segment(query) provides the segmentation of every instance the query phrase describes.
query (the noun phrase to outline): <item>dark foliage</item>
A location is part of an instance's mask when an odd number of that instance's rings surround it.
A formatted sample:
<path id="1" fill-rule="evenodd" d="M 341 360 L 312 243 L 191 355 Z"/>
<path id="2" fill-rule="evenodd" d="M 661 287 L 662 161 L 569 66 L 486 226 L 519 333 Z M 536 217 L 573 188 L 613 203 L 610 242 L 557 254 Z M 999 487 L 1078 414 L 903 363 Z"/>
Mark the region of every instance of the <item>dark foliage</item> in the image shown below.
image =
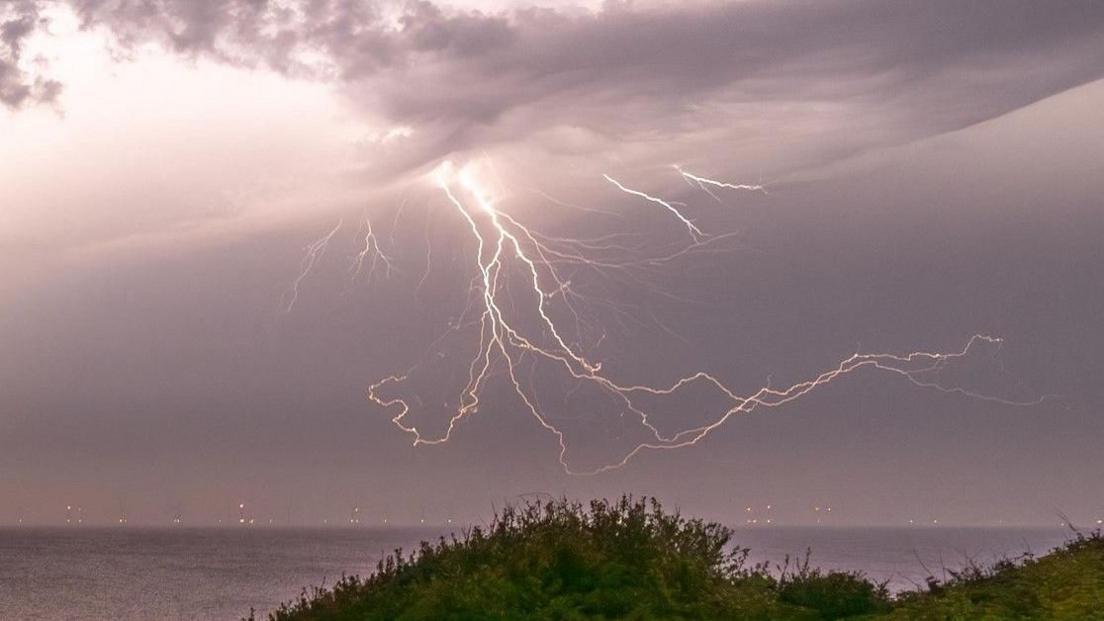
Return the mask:
<path id="1" fill-rule="evenodd" d="M 656 501 L 625 498 L 616 502 L 594 501 L 587 506 L 563 500 L 503 510 L 488 528 L 473 528 L 462 536 L 424 544 L 411 555 L 398 550 L 379 564 L 375 573 L 367 578 L 344 578 L 331 589 L 315 589 L 270 615 L 271 621 L 451 620 L 716 619 L 810 619 L 831 618 L 779 600 L 779 582 L 762 566 L 747 566 L 747 549 L 733 548 L 729 528 L 664 512 Z"/>
<path id="2" fill-rule="evenodd" d="M 594 501 L 587 506 L 563 500 L 504 509 L 487 528 L 474 528 L 459 536 L 424 544 L 411 554 L 399 550 L 379 563 L 376 572 L 367 578 L 345 577 L 331 589 L 314 589 L 269 615 L 269 621 L 466 621 L 487 620 L 586 621 L 602 619 L 771 621 L 890 620 L 943 621 L 985 619 L 1057 620 L 1061 621 L 1104 620 L 1104 540 L 1099 533 L 1082 536 L 1042 559 L 1026 556 L 985 568 L 972 563 L 943 583 L 931 579 L 931 589 L 891 599 L 884 584 L 874 584 L 861 574 L 810 569 L 808 553 L 802 561 L 785 563 L 772 573 L 765 565 L 748 565 L 748 550 L 732 546 L 730 528 L 665 512 L 655 500 L 623 498 L 616 502 Z"/>
<path id="3" fill-rule="evenodd" d="M 988 620 L 1053 621 L 1104 621 L 1104 536 L 1097 532 L 1090 534 L 1078 534 L 1064 546 L 1043 557 L 1037 558 L 1029 554 L 1016 559 L 1006 559 L 988 568 L 972 563 L 960 571 L 950 572 L 950 579 L 944 584 L 930 578 L 928 593 L 909 593 L 901 596 L 886 619 L 896 621 Z"/>
<path id="4" fill-rule="evenodd" d="M 886 583 L 874 584 L 861 573 L 831 571 L 826 573 L 817 568 L 809 568 L 810 552 L 803 559 L 793 564 L 788 557 L 785 564 L 779 568 L 778 589 L 780 601 L 817 612 L 820 619 L 840 619 L 888 611 L 891 607 Z"/>

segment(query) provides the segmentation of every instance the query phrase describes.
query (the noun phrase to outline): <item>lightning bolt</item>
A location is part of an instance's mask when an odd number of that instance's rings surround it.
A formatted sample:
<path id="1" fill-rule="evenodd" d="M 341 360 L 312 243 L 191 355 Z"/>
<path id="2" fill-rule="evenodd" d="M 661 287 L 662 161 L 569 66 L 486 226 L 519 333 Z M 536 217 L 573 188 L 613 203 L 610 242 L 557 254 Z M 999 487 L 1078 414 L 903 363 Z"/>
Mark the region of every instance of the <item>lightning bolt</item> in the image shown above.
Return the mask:
<path id="1" fill-rule="evenodd" d="M 767 195 L 766 189 L 763 185 L 755 184 L 734 184 L 703 177 L 687 172 L 678 165 L 674 165 L 675 170 L 690 184 L 705 192 L 715 199 L 720 203 L 721 200 L 708 186 L 739 191 L 745 191 L 760 192 Z"/>
<path id="2" fill-rule="evenodd" d="M 290 313 L 298 299 L 300 285 L 311 272 L 319 259 L 324 255 L 330 241 L 342 226 L 343 221 L 339 220 L 333 229 L 325 235 L 307 245 L 304 255 L 300 262 L 298 275 L 293 280 L 283 297 L 287 301 L 283 309 L 284 314 Z"/>
<path id="3" fill-rule="evenodd" d="M 366 231 L 363 240 L 363 247 L 355 257 L 350 267 L 351 278 L 354 282 L 364 269 L 366 259 L 368 263 L 367 273 L 369 280 L 374 274 L 378 264 L 382 263 L 385 269 L 385 277 L 390 277 L 393 267 L 393 260 L 381 250 L 378 238 L 374 232 L 370 218 L 365 214 L 361 229 Z"/>
<path id="4" fill-rule="evenodd" d="M 687 217 L 676 208 L 673 203 L 637 190 L 629 189 L 612 177 L 606 174 L 603 177 L 623 192 L 642 198 L 648 201 L 661 206 L 671 213 L 687 228 L 695 242 L 699 242 L 704 235 L 700 229 Z"/>
<path id="5" fill-rule="evenodd" d="M 562 270 L 569 267 L 617 274 L 640 283 L 634 270 L 661 265 L 691 253 L 709 251 L 711 243 L 725 236 L 708 237 L 671 202 L 628 188 L 607 174 L 603 177 L 622 191 L 665 208 L 691 233 L 691 243 L 651 258 L 622 260 L 610 255 L 630 250 L 617 234 L 585 240 L 548 237 L 532 230 L 501 208 L 470 164 L 458 170 L 448 161 L 431 173 L 432 181 L 464 223 L 475 245 L 474 270 L 466 315 L 449 328 L 471 327 L 478 335 L 475 352 L 467 364 L 466 380 L 443 434 L 428 436 L 405 420 L 412 409 L 406 397 L 384 395 L 401 389 L 413 370 L 384 378 L 369 386 L 368 398 L 385 409 L 393 409 L 392 423 L 412 437 L 414 446 L 447 443 L 458 424 L 479 408 L 482 391 L 492 376 L 501 374 L 534 420 L 558 440 L 560 466 L 571 475 L 594 475 L 623 467 L 643 451 L 679 449 L 697 444 L 732 417 L 758 409 L 784 406 L 819 388 L 865 368 L 900 376 L 917 387 L 1012 406 L 1034 406 L 1052 395 L 1028 401 L 1010 400 L 939 383 L 939 372 L 980 346 L 1000 346 L 1000 338 L 976 334 L 957 352 L 946 353 L 919 351 L 903 354 L 853 354 L 826 371 L 784 388 L 768 384 L 747 394 L 739 394 L 715 376 L 701 370 L 664 386 L 620 383 L 603 373 L 601 362 L 586 358 L 580 347 L 568 341 L 550 306 L 554 302 L 577 321 L 581 319 L 571 301 L 582 299 Z M 628 450 L 620 459 L 593 469 L 573 469 L 567 458 L 568 447 L 564 433 L 543 411 L 534 392 L 519 376 L 522 360 L 540 360 L 550 363 L 578 384 L 593 387 L 616 402 L 636 420 L 649 439 Z M 696 385 L 713 386 L 728 403 L 708 422 L 665 434 L 650 421 L 650 415 L 640 402 L 642 398 L 675 395 Z M 761 186 L 742 186 L 702 178 L 678 169 L 683 178 L 701 185 L 740 190 L 761 190 Z M 513 317 L 522 305 L 509 283 L 523 281 L 531 312 L 518 322 Z M 465 319 L 470 312 L 476 319 Z"/>

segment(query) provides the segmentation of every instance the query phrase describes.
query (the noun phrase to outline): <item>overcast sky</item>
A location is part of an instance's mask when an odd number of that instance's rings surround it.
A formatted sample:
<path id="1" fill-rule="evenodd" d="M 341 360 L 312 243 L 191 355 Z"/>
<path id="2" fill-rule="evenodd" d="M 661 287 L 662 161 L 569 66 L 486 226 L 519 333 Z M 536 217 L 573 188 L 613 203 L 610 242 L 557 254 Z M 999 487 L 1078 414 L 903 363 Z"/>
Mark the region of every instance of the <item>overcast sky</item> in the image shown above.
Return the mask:
<path id="1" fill-rule="evenodd" d="M 178 512 L 197 524 L 228 517 L 245 501 L 256 515 L 304 523 L 340 518 L 356 503 L 378 521 L 473 520 L 520 494 L 653 494 L 695 513 L 742 522 L 744 507 L 773 505 L 777 521 L 809 522 L 813 506 L 830 504 L 839 523 L 1056 523 L 1061 512 L 1084 524 L 1104 517 L 1104 361 L 1104 45 L 1104 5 L 1098 2 L 946 1 L 399 2 L 364 0 L 16 0 L 0 4 L 0 521 L 59 522 L 67 505 L 81 505 L 93 520 L 165 523 Z M 663 397 L 634 400 L 647 419 L 590 379 L 578 381 L 518 342 L 523 337 L 620 386 L 664 386 L 701 372 L 741 396 L 809 380 L 858 353 L 961 352 L 976 334 L 995 336 L 920 377 L 863 367 L 786 404 L 732 415 L 690 447 L 632 450 L 648 440 L 645 422 L 665 437 L 720 421 L 733 403 L 700 382 Z M 517 336 L 489 359 L 476 406 L 454 424 L 447 443 L 412 447 L 414 438 L 442 438 L 483 353 L 478 321 L 489 298 Z M 482 279 L 497 216 L 524 236 L 488 297 Z M 405 376 L 375 394 L 410 406 L 407 416 L 370 400 L 369 386 L 390 375 Z M 521 255 L 536 261 L 537 297 Z M 623 467 L 591 476 L 571 475 L 623 462 Z M 709 185 L 679 171 L 740 187 Z"/>

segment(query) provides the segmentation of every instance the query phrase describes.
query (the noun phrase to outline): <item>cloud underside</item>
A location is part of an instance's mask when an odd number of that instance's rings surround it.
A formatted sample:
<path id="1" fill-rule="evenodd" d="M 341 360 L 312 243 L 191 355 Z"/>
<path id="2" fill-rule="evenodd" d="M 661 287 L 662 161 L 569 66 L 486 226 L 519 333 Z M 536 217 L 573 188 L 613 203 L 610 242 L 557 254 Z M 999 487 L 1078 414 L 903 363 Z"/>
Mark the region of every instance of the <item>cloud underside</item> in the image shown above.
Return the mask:
<path id="1" fill-rule="evenodd" d="M 973 124 L 1101 76 L 1104 71 L 1104 5 L 1092 0 L 1050 3 L 993 0 L 965 3 L 953 0 L 913 3 L 860 0 L 714 2 L 649 6 L 612 2 L 597 12 L 527 8 L 501 14 L 452 9 L 426 2 L 395 3 L 351 0 L 211 0 L 67 0 L 86 28 L 106 29 L 123 48 L 154 42 L 173 52 L 331 82 L 367 115 L 414 129 L 373 169 L 387 174 L 423 165 L 455 152 L 494 144 L 536 142 L 553 151 L 589 153 L 632 144 L 664 144 L 685 160 L 697 149 L 725 145 L 806 142 L 806 158 L 825 159 L 873 145 L 905 141 Z M 61 85 L 17 67 L 21 41 L 41 24 L 37 2 L 22 2 L 4 24 L 0 62 L 0 99 L 11 107 L 54 98 Z"/>
<path id="2" fill-rule="evenodd" d="M 21 66 L 23 60 L 25 40 L 44 24 L 40 16 L 38 3 L 31 0 L 13 0 L 0 7 L 0 104 L 14 108 L 30 103 L 50 103 L 56 99 L 61 89 L 61 84 L 55 80 L 31 74 Z"/>

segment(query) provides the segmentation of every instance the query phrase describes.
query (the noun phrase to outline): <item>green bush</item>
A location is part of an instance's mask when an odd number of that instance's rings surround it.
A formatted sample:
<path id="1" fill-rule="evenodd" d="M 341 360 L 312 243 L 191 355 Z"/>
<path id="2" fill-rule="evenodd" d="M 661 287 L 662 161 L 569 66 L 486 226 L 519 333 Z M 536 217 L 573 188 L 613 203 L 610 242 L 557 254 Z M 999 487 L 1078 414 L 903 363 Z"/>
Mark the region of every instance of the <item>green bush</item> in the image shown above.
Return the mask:
<path id="1" fill-rule="evenodd" d="M 888 611 L 891 607 L 886 583 L 874 584 L 861 573 L 832 571 L 825 572 L 809 566 L 809 552 L 803 560 L 795 564 L 791 570 L 789 557 L 781 569 L 778 581 L 779 601 L 816 612 L 821 619 L 832 620 Z"/>
<path id="2" fill-rule="evenodd" d="M 943 585 L 930 578 L 928 591 L 889 598 L 885 586 L 872 583 L 861 574 L 810 569 L 808 558 L 770 573 L 765 565 L 748 565 L 748 550 L 732 546 L 730 528 L 664 512 L 656 501 L 624 498 L 616 502 L 595 501 L 586 506 L 563 500 L 504 510 L 488 528 L 473 528 L 460 536 L 423 544 L 412 554 L 398 550 L 380 562 L 375 573 L 366 578 L 346 577 L 331 589 L 314 589 L 269 615 L 269 621 L 591 621 L 599 619 L 757 621 L 825 621 L 839 619 L 898 621 L 1104 621 L 1104 541 L 1099 533 L 1078 538 L 1039 560 L 1030 556 L 984 568 L 972 564 Z"/>
<path id="3" fill-rule="evenodd" d="M 782 620 L 815 619 L 820 617 L 779 600 L 777 583 L 762 566 L 747 566 L 747 550 L 730 546 L 731 529 L 663 511 L 656 501 L 624 498 L 616 502 L 594 501 L 587 506 L 562 500 L 503 510 L 488 528 L 473 528 L 462 536 L 424 544 L 413 555 L 398 551 L 380 562 L 375 573 L 367 578 L 344 578 L 332 589 L 315 589 L 270 615 L 271 621 L 467 620 L 702 619 Z"/>

